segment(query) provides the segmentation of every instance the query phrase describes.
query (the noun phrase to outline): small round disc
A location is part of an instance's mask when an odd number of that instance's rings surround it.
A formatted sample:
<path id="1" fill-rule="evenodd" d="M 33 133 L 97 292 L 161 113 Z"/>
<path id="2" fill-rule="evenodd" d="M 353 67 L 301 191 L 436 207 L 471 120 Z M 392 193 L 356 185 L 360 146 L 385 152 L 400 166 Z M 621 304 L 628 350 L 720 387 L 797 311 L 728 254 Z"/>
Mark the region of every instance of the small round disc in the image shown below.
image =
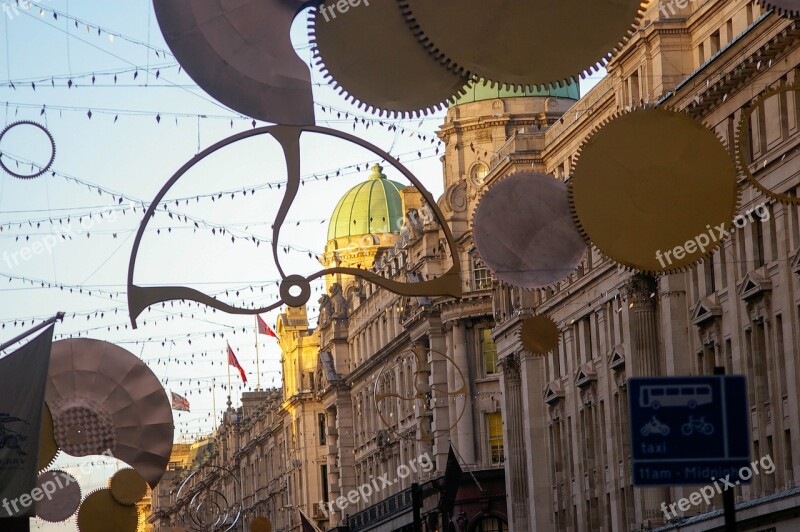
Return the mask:
<path id="1" fill-rule="evenodd" d="M 66 472 L 58 470 L 50 470 L 38 475 L 36 487 L 42 490 L 46 496 L 36 503 L 36 516 L 45 521 L 54 523 L 64 521 L 72 516 L 78 508 L 81 502 L 81 490 L 77 480 L 73 476 Z"/>
<path id="2" fill-rule="evenodd" d="M 147 483 L 143 477 L 135 470 L 126 468 L 118 471 L 113 475 L 110 481 L 110 490 L 113 497 L 119 504 L 126 505 L 134 505 L 146 496 L 147 490 Z"/>
<path id="3" fill-rule="evenodd" d="M 251 520 L 250 525 L 250 532 L 272 532 L 272 526 L 271 522 L 267 519 L 262 517 L 256 517 Z"/>
<path id="4" fill-rule="evenodd" d="M 546 287 L 558 282 L 572 273 L 579 266 L 587 248 L 571 216 L 566 185 L 552 176 L 532 173 L 519 173 L 506 178 L 490 187 L 478 204 L 473 221 L 473 237 L 480 258 L 498 278 L 512 285 L 530 289 Z"/>
<path id="5" fill-rule="evenodd" d="M 77 519 L 78 528 L 79 532 L 108 532 L 112 530 L 116 532 L 136 532 L 138 523 L 138 511 L 136 506 L 119 505 L 113 498 L 109 489 L 100 489 L 88 495 L 79 507 Z"/>
<path id="6" fill-rule="evenodd" d="M 559 332 L 557 325 L 547 316 L 541 315 L 529 317 L 523 321 L 520 332 L 520 336 L 524 349 L 533 355 L 545 355 L 558 348 Z"/>
<path id="7" fill-rule="evenodd" d="M 624 266 L 650 274 L 679 271 L 698 262 L 713 252 L 728 234 L 738 205 L 737 174 L 735 163 L 713 131 L 687 114 L 663 109 L 648 109 L 622 114 L 605 123 L 592 134 L 581 149 L 571 183 L 570 198 L 576 220 L 587 238 L 605 255 Z"/>

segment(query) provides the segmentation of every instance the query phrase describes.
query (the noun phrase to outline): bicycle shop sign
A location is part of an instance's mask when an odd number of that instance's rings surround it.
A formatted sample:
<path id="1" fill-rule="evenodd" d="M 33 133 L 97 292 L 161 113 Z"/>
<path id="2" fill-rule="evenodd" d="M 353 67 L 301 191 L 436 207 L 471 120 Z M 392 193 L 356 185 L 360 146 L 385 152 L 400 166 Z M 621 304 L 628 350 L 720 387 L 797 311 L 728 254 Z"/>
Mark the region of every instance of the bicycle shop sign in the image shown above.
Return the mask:
<path id="1" fill-rule="evenodd" d="M 714 376 L 705 377 L 633 378 L 628 381 L 633 470 L 633 483 L 637 486 L 706 484 L 712 480 L 730 474 L 736 481 L 738 469 L 749 464 L 750 452 L 746 380 L 741 376 Z"/>

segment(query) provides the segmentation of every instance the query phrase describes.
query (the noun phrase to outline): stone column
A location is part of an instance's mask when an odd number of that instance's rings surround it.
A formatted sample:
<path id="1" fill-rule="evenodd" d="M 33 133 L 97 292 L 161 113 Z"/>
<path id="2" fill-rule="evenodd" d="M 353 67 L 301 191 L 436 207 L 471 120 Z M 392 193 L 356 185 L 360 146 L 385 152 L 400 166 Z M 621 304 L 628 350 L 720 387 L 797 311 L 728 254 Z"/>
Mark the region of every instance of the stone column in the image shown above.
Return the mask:
<path id="1" fill-rule="evenodd" d="M 440 328 L 431 327 L 429 334 L 431 353 L 431 365 L 430 384 L 432 391 L 431 407 L 434 413 L 432 431 L 434 439 L 433 453 L 437 471 L 444 471 L 447 459 L 450 441 L 450 399 L 446 394 L 449 389 L 449 381 L 448 376 L 454 372 L 452 366 L 442 354 L 447 354 L 448 348 L 445 336 Z"/>
<path id="2" fill-rule="evenodd" d="M 653 295 L 658 293 L 658 284 L 654 278 L 642 275 L 635 275 L 628 283 L 623 286 L 621 292 L 629 307 L 628 312 L 631 342 L 631 366 L 634 376 L 658 376 L 663 374 L 664 361 L 661 352 L 658 327 L 657 307 L 658 297 Z M 642 509 L 641 519 L 652 526 L 664 523 L 664 515 L 661 509 L 661 502 L 669 502 L 669 488 L 640 488 Z M 628 430 L 638 430 L 638 428 L 630 426 Z"/>
<path id="3" fill-rule="evenodd" d="M 506 484 L 510 489 L 510 509 L 512 513 L 512 520 L 515 530 L 529 530 L 528 521 L 528 492 L 524 429 L 523 419 L 525 414 L 522 397 L 522 384 L 520 372 L 520 361 L 518 356 L 513 353 L 501 359 L 503 389 L 505 397 L 505 408 L 503 412 L 504 432 L 504 449 L 506 460 L 505 471 L 509 478 Z"/>
<path id="4" fill-rule="evenodd" d="M 458 451 L 466 465 L 472 465 L 476 463 L 474 423 L 473 419 L 472 400 L 469 389 L 469 364 L 465 326 L 464 322 L 456 322 L 453 328 L 453 335 L 454 361 L 461 374 L 454 370 L 454 387 L 450 389 L 450 393 L 462 388 L 463 393 L 458 394 L 455 398 L 457 426 L 456 430 L 458 438 Z"/>

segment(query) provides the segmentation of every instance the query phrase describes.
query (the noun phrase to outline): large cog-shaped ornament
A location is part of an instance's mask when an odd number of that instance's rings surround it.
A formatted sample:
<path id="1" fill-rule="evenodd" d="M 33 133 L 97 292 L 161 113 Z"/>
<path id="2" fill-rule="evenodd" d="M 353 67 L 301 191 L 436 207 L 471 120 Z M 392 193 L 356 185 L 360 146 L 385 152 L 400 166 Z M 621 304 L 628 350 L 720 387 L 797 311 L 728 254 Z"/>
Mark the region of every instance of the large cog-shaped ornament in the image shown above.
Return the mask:
<path id="1" fill-rule="evenodd" d="M 359 3 L 345 12 L 338 11 L 338 0 L 325 0 L 318 8 L 310 11 L 309 30 L 315 55 L 331 83 L 347 95 L 349 100 L 372 112 L 377 111 L 382 114 L 410 116 L 441 109 L 444 103 L 462 93 L 468 78 L 446 69 L 423 49 L 408 27 L 395 0 L 378 0 L 368 4 Z"/>
<path id="2" fill-rule="evenodd" d="M 787 93 L 800 93 L 800 84 L 796 83 L 789 85 L 784 85 L 768 90 L 756 98 L 748 107 L 743 110 L 738 126 L 736 140 L 736 161 L 739 169 L 751 185 L 765 195 L 780 202 L 788 204 L 800 204 L 800 197 L 774 191 L 757 180 L 750 168 L 751 162 L 746 154 L 752 153 L 749 148 L 752 141 L 750 134 L 750 123 L 753 113 L 757 110 L 763 110 L 765 101 L 780 94 Z"/>
<path id="3" fill-rule="evenodd" d="M 728 235 L 738 205 L 737 174 L 733 160 L 715 133 L 687 114 L 664 109 L 648 109 L 614 116 L 599 126 L 581 148 L 570 186 L 570 201 L 576 221 L 587 239 L 611 259 L 630 269 L 652 274 L 680 271 L 699 262 L 712 253 Z"/>
<path id="4" fill-rule="evenodd" d="M 645 2 L 636 0 L 398 0 L 412 30 L 420 41 L 436 59 L 457 72 L 512 86 L 542 86 L 575 80 L 579 73 L 591 72 L 594 65 L 603 66 L 636 29 L 644 13 Z"/>
<path id="5" fill-rule="evenodd" d="M 757 0 L 758 3 L 764 6 L 768 9 L 773 9 L 783 16 L 791 18 L 796 18 L 800 17 L 800 0 Z"/>

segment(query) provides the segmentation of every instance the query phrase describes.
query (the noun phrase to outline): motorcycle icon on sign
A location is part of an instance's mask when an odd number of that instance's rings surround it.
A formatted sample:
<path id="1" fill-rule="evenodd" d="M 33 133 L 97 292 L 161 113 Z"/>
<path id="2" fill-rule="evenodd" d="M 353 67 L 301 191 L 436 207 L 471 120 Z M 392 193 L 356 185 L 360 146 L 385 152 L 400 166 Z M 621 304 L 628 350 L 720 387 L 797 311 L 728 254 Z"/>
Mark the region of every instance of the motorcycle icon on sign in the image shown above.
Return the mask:
<path id="1" fill-rule="evenodd" d="M 681 433 L 685 436 L 690 436 L 696 432 L 709 437 L 714 431 L 714 425 L 706 421 L 703 416 L 698 417 L 690 416 L 689 417 L 688 421 L 681 426 Z"/>
<path id="2" fill-rule="evenodd" d="M 650 421 L 640 428 L 640 434 L 643 436 L 656 435 L 667 436 L 670 432 L 670 427 L 667 425 L 661 422 L 654 416 L 653 416 Z"/>

